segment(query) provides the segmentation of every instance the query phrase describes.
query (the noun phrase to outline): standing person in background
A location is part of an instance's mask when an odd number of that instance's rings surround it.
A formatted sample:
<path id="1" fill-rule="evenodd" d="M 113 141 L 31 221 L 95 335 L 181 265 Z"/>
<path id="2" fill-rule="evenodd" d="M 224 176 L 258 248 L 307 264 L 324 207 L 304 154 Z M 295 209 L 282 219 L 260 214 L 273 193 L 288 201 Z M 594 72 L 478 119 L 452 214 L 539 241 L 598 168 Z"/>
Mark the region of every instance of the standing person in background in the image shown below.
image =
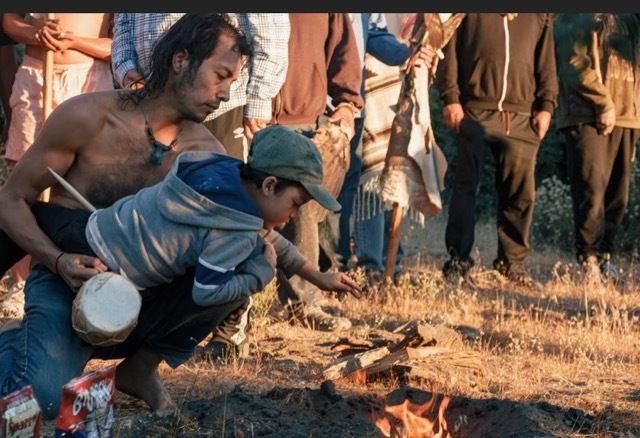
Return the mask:
<path id="1" fill-rule="evenodd" d="M 288 63 L 287 51 L 289 35 L 289 23 L 288 14 L 276 13 L 255 14 L 251 13 L 237 13 L 232 15 L 251 43 L 255 54 L 251 65 L 243 66 L 240 78 L 234 83 L 229 101 L 224 103 L 205 120 L 204 124 L 225 147 L 229 155 L 245 160 L 247 153 L 247 140 L 251 140 L 253 133 L 267 125 L 271 118 L 271 100 L 276 94 L 284 82 Z M 151 73 L 149 59 L 154 44 L 163 33 L 184 14 L 180 13 L 117 13 L 115 17 L 114 34 L 112 49 L 112 66 L 115 79 L 122 88 L 129 88 L 141 86 Z"/>
<path id="2" fill-rule="evenodd" d="M 113 80 L 110 68 L 113 14 L 109 13 L 86 14 L 82 13 L 55 13 L 53 19 L 47 19 L 45 14 L 29 14 L 27 18 L 21 13 L 3 13 L 3 29 L 15 42 L 26 44 L 23 59 L 16 74 L 11 97 L 12 118 L 7 138 L 5 160 L 10 163 L 16 163 L 33 142 L 44 122 L 42 89 L 44 80 L 43 69 L 46 50 L 53 50 L 53 60 L 52 109 L 65 100 L 82 93 L 113 89 Z"/>
<path id="3" fill-rule="evenodd" d="M 328 98 L 333 109 L 328 112 L 328 120 L 333 123 L 340 120 L 349 132 L 349 140 L 354 136 L 354 115 L 364 107 L 360 92 L 362 76 L 356 39 L 348 13 L 293 13 L 289 16 L 291 28 L 288 51 L 290 61 L 284 83 L 273 101 L 271 123 L 283 125 L 308 137 L 318 128 L 321 116 L 325 114 Z M 351 322 L 346 318 L 328 314 L 320 307 L 321 290 L 296 275 L 289 280 L 279 273 L 278 297 L 288 312 L 292 322 L 319 330 L 337 330 L 351 327 Z M 317 267 L 319 263 L 319 249 L 321 245 L 318 222 L 312 218 L 310 205 L 304 205 L 297 216 L 281 230 L 281 234 L 296 245 L 307 259 Z"/>
<path id="4" fill-rule="evenodd" d="M 604 280 L 617 283 L 620 277 L 610 259 L 615 252 L 615 239 L 628 205 L 629 187 L 636 147 L 640 133 L 640 16 L 636 14 L 577 13 L 558 15 L 556 25 L 556 48 L 560 89 L 556 123 L 566 139 L 566 150 L 573 205 L 575 254 L 588 281 L 597 282 Z"/>
<path id="5" fill-rule="evenodd" d="M 67 99 L 82 93 L 113 89 L 113 80 L 109 64 L 110 58 L 113 14 L 107 13 L 86 14 L 82 13 L 55 13 L 53 19 L 47 19 L 47 13 L 29 14 L 26 19 L 23 13 L 3 13 L 2 22 L 4 32 L 16 42 L 26 44 L 22 61 L 16 73 L 10 100 L 11 120 L 8 131 L 4 157 L 7 164 L 14 165 L 31 145 L 42 127 L 44 120 L 43 86 L 44 82 L 44 63 L 47 49 L 53 52 L 52 82 L 51 86 L 52 94 L 51 110 Z M 29 256 L 12 268 L 14 284 L 20 289 L 29 269 Z"/>
<path id="6" fill-rule="evenodd" d="M 534 173 L 537 153 L 542 139 L 548 130 L 558 91 L 553 34 L 553 15 L 546 13 L 474 13 L 467 14 L 444 49 L 444 59 L 438 64 L 437 85 L 443 104 L 443 122 L 456 132 L 457 166 L 445 235 L 445 244 L 450 257 L 441 270 L 448 281 L 466 278 L 474 262 L 470 255 L 475 239 L 475 202 L 486 151 L 490 150 L 496 162 L 495 188 L 497 192 L 497 220 L 498 248 L 493 267 L 510 281 L 527 286 L 537 286 L 526 270 L 524 262 L 530 252 L 529 231 L 533 214 L 535 191 Z"/>
<path id="7" fill-rule="evenodd" d="M 351 254 L 350 242 L 354 232 L 353 206 L 359 183 L 362 167 L 362 151 L 363 129 L 366 119 L 365 108 L 354 116 L 355 135 L 350 142 L 350 165 L 345 177 L 338 199 L 343 208 L 339 213 L 328 213 L 327 219 L 320 224 L 321 232 L 324 236 L 325 245 L 322 249 L 331 260 L 334 267 L 344 271 Z M 407 45 L 399 41 L 387 28 L 385 15 L 378 13 L 351 13 L 350 16 L 356 37 L 363 77 L 360 93 L 366 105 L 365 86 L 365 54 L 369 54 L 386 65 L 399 66 L 406 62 L 409 55 Z M 358 258 L 365 268 L 372 268 L 371 264 L 374 257 L 368 250 L 371 246 L 367 242 L 382 240 L 385 233 L 383 229 L 366 229 L 362 227 L 363 236 L 354 240 L 359 251 Z M 421 49 L 414 55 L 430 68 L 435 53 L 430 46 Z M 388 107 L 394 103 L 389 101 Z"/>

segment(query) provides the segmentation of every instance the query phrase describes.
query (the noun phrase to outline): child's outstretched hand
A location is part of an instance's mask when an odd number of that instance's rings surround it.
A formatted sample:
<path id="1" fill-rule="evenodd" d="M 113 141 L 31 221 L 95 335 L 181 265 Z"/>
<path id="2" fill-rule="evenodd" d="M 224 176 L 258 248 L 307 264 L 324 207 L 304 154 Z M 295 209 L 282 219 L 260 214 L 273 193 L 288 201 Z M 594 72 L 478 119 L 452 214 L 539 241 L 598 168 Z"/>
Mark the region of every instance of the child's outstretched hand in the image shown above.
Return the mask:
<path id="1" fill-rule="evenodd" d="M 348 292 L 356 298 L 359 299 L 361 296 L 361 289 L 357 283 L 347 275 L 341 272 L 319 272 L 317 278 L 317 282 L 316 286 L 323 290 L 331 292 Z"/>

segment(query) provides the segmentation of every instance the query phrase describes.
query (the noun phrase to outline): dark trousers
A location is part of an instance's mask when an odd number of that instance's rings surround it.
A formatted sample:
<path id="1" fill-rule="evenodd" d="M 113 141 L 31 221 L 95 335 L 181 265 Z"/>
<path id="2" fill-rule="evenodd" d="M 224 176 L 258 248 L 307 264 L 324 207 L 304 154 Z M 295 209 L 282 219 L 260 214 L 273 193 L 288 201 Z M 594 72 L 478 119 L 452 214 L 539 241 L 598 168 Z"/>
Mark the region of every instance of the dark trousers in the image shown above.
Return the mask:
<path id="1" fill-rule="evenodd" d="M 95 256 L 85 237 L 85 228 L 91 212 L 83 210 L 68 208 L 52 203 L 37 201 L 32 205 L 31 210 L 40 228 L 62 251 L 73 253 Z M 4 231 L 0 231 L 0 272 L 2 276 L 17 262 L 23 258 L 27 253 L 14 243 Z"/>
<path id="2" fill-rule="evenodd" d="M 211 120 L 202 123 L 224 146 L 228 155 L 239 159 L 244 160 L 244 149 L 246 141 L 244 136 L 243 119 L 243 106 L 238 106 Z"/>
<path id="3" fill-rule="evenodd" d="M 614 254 L 616 236 L 628 204 L 629 187 L 636 144 L 640 136 L 640 129 L 615 127 L 611 134 L 604 136 L 598 134 L 594 124 L 580 124 L 562 130 L 567 141 L 566 145 L 568 172 L 570 179 L 573 204 L 575 248 L 577 260 L 581 261 L 590 255 L 601 257 L 604 253 Z"/>
<path id="4" fill-rule="evenodd" d="M 506 132 L 506 124 L 499 111 L 465 109 L 465 115 L 456 138 L 457 154 L 457 166 L 453 191 L 449 206 L 448 220 L 445 233 L 445 244 L 450 255 L 464 259 L 471 259 L 471 253 L 475 239 L 475 203 L 487 150 L 491 151 L 496 164 L 495 187 L 497 194 L 497 221 L 498 247 L 496 260 L 507 264 L 524 262 L 530 251 L 529 232 L 532 219 L 535 194 L 534 170 L 540 141 L 533 129 L 529 117 L 523 114 L 509 113 L 510 121 L 510 132 Z"/>

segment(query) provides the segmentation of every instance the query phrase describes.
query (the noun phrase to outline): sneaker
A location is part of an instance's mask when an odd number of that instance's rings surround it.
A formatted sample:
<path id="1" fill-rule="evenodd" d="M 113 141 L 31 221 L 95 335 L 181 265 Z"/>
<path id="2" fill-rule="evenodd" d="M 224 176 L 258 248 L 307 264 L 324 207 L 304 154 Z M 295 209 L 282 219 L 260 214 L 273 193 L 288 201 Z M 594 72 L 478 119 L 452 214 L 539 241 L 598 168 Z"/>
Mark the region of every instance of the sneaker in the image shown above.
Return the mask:
<path id="1" fill-rule="evenodd" d="M 249 351 L 247 342 L 242 342 L 240 346 L 234 345 L 236 344 L 211 339 L 206 345 L 206 346 L 200 349 L 197 355 L 200 360 L 227 362 L 234 358 L 244 358 L 248 357 Z"/>
<path id="2" fill-rule="evenodd" d="M 582 274 L 582 279 L 586 285 L 587 284 L 594 285 L 601 284 L 603 280 L 603 275 L 600 267 L 600 263 L 596 255 L 589 255 L 582 258 L 582 261 L 580 262 L 580 266 Z"/>
<path id="3" fill-rule="evenodd" d="M 599 266 L 599 270 L 604 280 L 616 285 L 620 282 L 620 278 L 616 267 L 610 260 L 611 256 L 609 253 L 605 253 L 601 258 Z"/>
<path id="4" fill-rule="evenodd" d="M 462 259 L 453 255 L 450 260 L 449 260 L 443 265 L 442 272 L 445 279 L 446 280 L 451 283 L 457 283 L 459 279 L 469 280 L 469 271 L 474 264 L 473 259 Z"/>
<path id="5" fill-rule="evenodd" d="M 516 262 L 512 263 L 502 260 L 496 260 L 493 265 L 495 270 L 496 270 L 502 275 L 507 278 L 507 280 L 520 286 L 539 290 L 542 289 L 542 285 L 531 277 L 522 263 Z"/>
<path id="6" fill-rule="evenodd" d="M 309 329 L 321 331 L 326 331 L 330 332 L 348 329 L 352 326 L 351 321 L 347 318 L 331 315 L 325 312 L 320 306 L 314 305 L 308 305 L 303 302 L 286 305 L 289 320 L 292 325 L 299 325 Z"/>

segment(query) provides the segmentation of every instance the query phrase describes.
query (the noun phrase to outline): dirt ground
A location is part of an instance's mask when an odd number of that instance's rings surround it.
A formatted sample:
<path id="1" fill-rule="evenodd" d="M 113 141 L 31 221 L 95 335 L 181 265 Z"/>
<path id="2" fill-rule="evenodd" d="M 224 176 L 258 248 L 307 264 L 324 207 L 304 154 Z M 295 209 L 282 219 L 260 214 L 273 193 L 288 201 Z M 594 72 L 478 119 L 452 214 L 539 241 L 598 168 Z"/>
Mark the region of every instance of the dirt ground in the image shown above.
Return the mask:
<path id="1" fill-rule="evenodd" d="M 141 402 L 117 392 L 114 399 L 115 422 L 112 431 L 114 437 L 283 437 L 412 437 L 547 437 L 607 436 L 632 438 L 632 436 L 602 433 L 607 427 L 578 409 L 564 409 L 549 403 L 526 403 L 492 398 L 451 396 L 444 412 L 445 425 L 438 422 L 438 410 L 446 395 L 434 392 L 430 382 L 421 380 L 405 381 L 399 375 L 383 375 L 374 381 L 359 383 L 344 379 L 333 381 L 322 379 L 321 373 L 337 356 L 330 348 L 341 335 L 291 326 L 285 321 L 274 320 L 260 328 L 259 343 L 252 339 L 252 352 L 247 359 L 230 358 L 218 363 L 191 361 L 176 370 L 161 366 L 161 375 L 179 407 L 175 412 L 151 413 Z M 431 423 L 427 428 L 400 422 L 393 416 L 384 413 L 384 406 L 400 405 L 405 399 L 418 406 L 433 406 L 421 416 Z M 43 422 L 43 436 L 54 436 L 54 420 Z M 116 362 L 93 361 L 90 367 L 99 368 Z M 384 335 L 385 329 L 379 329 L 377 334 Z"/>
<path id="2" fill-rule="evenodd" d="M 399 340 L 398 328 L 408 323 L 405 319 L 381 314 L 379 324 L 371 316 L 349 310 L 353 328 L 343 332 L 323 332 L 292 325 L 285 319 L 282 307 L 274 296 L 267 314 L 254 319 L 249 335 L 250 352 L 247 358 L 230 357 L 214 362 L 194 358 L 175 370 L 161 363 L 160 374 L 178 407 L 175 411 L 152 414 L 144 403 L 116 391 L 114 398 L 114 422 L 111 436 L 125 438 L 154 437 L 244 437 L 414 438 L 447 437 L 451 438 L 556 437 L 637 438 L 640 422 L 634 415 L 640 402 L 640 387 L 635 373 L 612 376 L 607 372 L 602 376 L 597 366 L 583 371 L 592 377 L 585 380 L 565 376 L 560 370 L 552 371 L 547 383 L 524 392 L 515 392 L 509 385 L 525 378 L 508 353 L 485 354 L 487 386 L 484 376 L 469 372 L 454 371 L 454 367 L 432 365 L 430 377 L 407 375 L 399 371 L 381 373 L 366 381 L 348 378 L 326 380 L 322 372 L 339 358 L 335 345 L 343 338 Z M 469 326 L 450 324 L 463 341 L 466 349 L 473 351 L 473 340 L 479 330 Z M 42 437 L 54 437 L 55 420 L 42 422 Z M 323 307 L 327 312 L 336 313 L 340 303 L 334 298 L 327 298 Z M 113 361 L 92 361 L 87 369 L 95 369 L 118 363 Z M 531 362 L 527 374 L 544 373 L 542 364 Z M 1 302 L 5 318 L 10 307 L 20 308 L 21 302 Z M 403 415 L 388 412 L 408 401 L 409 405 Z M 605 400 L 617 400 L 616 406 L 606 407 Z M 0 290 L 0 302 L 5 297 L 6 291 Z M 487 293 L 494 296 L 493 286 Z"/>

